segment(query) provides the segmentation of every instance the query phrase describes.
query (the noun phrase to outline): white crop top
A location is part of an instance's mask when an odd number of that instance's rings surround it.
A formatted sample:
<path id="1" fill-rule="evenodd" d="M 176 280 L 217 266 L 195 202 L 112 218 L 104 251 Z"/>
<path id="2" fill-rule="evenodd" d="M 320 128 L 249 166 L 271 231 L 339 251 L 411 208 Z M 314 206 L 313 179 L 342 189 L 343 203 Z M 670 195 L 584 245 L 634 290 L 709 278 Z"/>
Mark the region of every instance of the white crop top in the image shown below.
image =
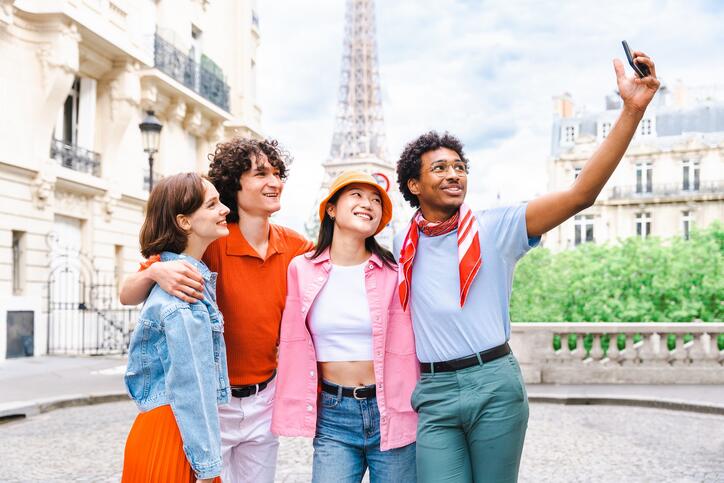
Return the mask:
<path id="1" fill-rule="evenodd" d="M 373 361 L 372 329 L 366 290 L 364 269 L 368 262 L 360 265 L 352 266 L 332 265 L 327 282 L 321 290 L 310 308 L 308 323 L 316 352 L 317 360 L 322 362 L 333 361 Z"/>

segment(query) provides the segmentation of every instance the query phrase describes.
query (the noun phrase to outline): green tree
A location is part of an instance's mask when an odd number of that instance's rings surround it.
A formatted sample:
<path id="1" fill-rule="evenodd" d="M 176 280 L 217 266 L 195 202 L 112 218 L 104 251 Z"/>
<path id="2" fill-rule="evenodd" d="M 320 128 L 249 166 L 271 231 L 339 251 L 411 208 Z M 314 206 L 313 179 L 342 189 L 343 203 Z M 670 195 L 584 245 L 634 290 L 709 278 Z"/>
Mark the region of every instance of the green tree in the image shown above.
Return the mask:
<path id="1" fill-rule="evenodd" d="M 724 278 L 721 274 L 724 267 L 724 226 L 718 222 L 704 230 L 693 231 L 689 240 L 674 238 L 665 240 L 630 238 L 613 245 L 583 244 L 574 249 L 554 254 L 546 249 L 535 249 L 520 262 L 516 270 L 511 301 L 511 321 L 632 321 L 691 321 L 697 319 L 704 321 L 721 321 L 724 315 Z"/>

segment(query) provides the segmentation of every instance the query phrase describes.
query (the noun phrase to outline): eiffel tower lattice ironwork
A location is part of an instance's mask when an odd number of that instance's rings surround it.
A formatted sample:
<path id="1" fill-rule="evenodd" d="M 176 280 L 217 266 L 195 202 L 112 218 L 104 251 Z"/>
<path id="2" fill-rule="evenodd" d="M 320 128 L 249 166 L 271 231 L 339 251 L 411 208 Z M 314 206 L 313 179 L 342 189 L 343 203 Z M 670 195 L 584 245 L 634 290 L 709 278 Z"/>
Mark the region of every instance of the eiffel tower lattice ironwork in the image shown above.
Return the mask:
<path id="1" fill-rule="evenodd" d="M 391 247 L 391 238 L 397 227 L 402 205 L 402 198 L 397 189 L 394 163 L 389 161 L 386 150 L 384 120 L 378 63 L 375 26 L 375 11 L 374 0 L 347 0 L 340 83 L 336 119 L 329 158 L 323 165 L 325 172 L 318 201 L 327 193 L 332 180 L 344 171 L 357 170 L 376 175 L 382 185 L 388 185 L 388 191 L 393 201 L 395 215 L 389 227 L 378 236 L 379 241 Z M 309 236 L 315 237 L 319 226 L 316 204 L 306 228 Z"/>

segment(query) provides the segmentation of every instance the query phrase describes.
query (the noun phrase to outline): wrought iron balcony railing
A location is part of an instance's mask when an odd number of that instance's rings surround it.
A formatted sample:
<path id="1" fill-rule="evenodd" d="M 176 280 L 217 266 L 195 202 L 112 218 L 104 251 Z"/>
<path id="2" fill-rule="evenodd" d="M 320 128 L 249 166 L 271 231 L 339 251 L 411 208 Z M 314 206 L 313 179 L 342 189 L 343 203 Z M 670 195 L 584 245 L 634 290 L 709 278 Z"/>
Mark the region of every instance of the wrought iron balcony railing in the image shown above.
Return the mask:
<path id="1" fill-rule="evenodd" d="M 209 61 L 198 63 L 191 57 L 178 49 L 156 33 L 154 39 L 154 66 L 160 70 L 224 110 L 229 111 L 229 86 L 225 83 L 222 70 Z"/>
<path id="2" fill-rule="evenodd" d="M 617 186 L 613 188 L 612 193 L 609 199 L 636 199 L 660 197 L 670 197 L 695 196 L 701 194 L 724 194 L 724 181 L 703 181 L 699 183 L 698 188 L 693 184 L 689 184 L 689 189 L 685 189 L 682 182 L 676 183 L 644 185 Z"/>
<path id="3" fill-rule="evenodd" d="M 91 174 L 95 176 L 100 176 L 100 154 L 80 147 L 76 145 L 69 145 L 57 139 L 51 139 L 50 157 L 56 160 L 62 166 L 77 171 Z"/>

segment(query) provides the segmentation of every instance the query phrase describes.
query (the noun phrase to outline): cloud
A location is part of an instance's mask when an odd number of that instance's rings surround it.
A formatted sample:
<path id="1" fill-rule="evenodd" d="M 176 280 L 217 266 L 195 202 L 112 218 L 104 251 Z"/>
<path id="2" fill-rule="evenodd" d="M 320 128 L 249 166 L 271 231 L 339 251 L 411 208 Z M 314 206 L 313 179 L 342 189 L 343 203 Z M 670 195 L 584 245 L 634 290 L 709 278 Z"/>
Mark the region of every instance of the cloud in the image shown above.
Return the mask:
<path id="1" fill-rule="evenodd" d="M 547 1 L 378 0 L 376 7 L 380 73 L 389 153 L 393 162 L 407 142 L 429 129 L 453 132 L 462 139 L 473 162 L 469 198 L 472 205 L 524 200 L 546 191 L 545 174 L 549 151 L 553 95 L 570 91 L 577 105 L 593 111 L 602 109 L 604 96 L 616 88 L 611 59 L 624 57 L 619 41 L 626 38 L 632 46 L 654 56 L 661 79 L 671 82 L 680 79 L 689 84 L 714 84 L 724 78 L 724 64 L 719 46 L 724 44 L 724 12 L 719 1 L 666 2 L 654 1 L 573 2 Z M 258 87 L 265 132 L 283 142 L 297 157 L 283 199 L 284 208 L 276 219 L 299 230 L 312 212 L 322 177 L 321 163 L 328 157 L 334 123 L 340 69 L 345 2 L 339 0 L 277 1 L 260 4 L 262 27 Z"/>

